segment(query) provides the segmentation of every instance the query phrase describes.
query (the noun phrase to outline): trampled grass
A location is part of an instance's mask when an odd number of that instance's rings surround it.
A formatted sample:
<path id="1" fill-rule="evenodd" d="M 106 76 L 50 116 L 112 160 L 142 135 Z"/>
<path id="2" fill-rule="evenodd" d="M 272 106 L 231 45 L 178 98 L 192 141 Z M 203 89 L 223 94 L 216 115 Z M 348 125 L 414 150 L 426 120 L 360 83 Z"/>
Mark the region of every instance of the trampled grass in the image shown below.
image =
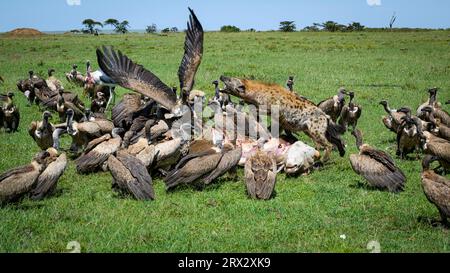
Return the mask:
<path id="1" fill-rule="evenodd" d="M 420 185 L 420 163 L 416 160 L 396 161 L 406 174 L 408 181 L 404 192 L 398 195 L 372 190 L 366 187 L 362 178 L 352 172 L 348 158 L 349 154 L 357 152 L 352 136 L 348 134 L 344 137 L 348 145 L 347 155 L 342 159 L 334 152 L 331 162 L 322 170 L 307 176 L 292 178 L 279 175 L 274 200 L 260 202 L 247 199 L 242 181 L 231 182 L 224 179 L 200 192 L 187 188 L 166 194 L 161 180 L 155 180 L 156 200 L 152 202 L 140 202 L 118 198 L 111 190 L 111 179 L 108 173 L 79 176 L 72 163 L 59 182 L 57 195 L 40 202 L 25 201 L 20 204 L 0 208 L 0 252 L 66 252 L 66 244 L 71 241 L 79 241 L 83 252 L 369 252 L 366 245 L 371 241 L 379 241 L 382 252 L 450 252 L 450 231 L 430 224 L 432 220 L 440 218 L 437 209 L 426 200 Z M 450 32 L 435 31 L 431 32 L 397 33 L 264 33 L 206 34 L 204 60 L 197 75 L 196 88 L 212 93 L 211 82 L 222 74 L 249 77 L 284 84 L 290 74 L 295 76 L 297 92 L 317 102 L 333 95 L 341 85 L 356 91 L 356 101 L 363 106 L 363 116 L 359 123 L 366 142 L 395 155 L 395 136 L 384 128 L 380 118 L 384 113 L 378 102 L 382 99 L 388 99 L 393 107 L 409 106 L 414 109 L 427 98 L 427 88 L 433 86 L 441 87 L 440 100 L 450 99 Z M 81 89 L 66 83 L 63 73 L 69 71 L 71 64 L 78 63 L 81 69 L 88 58 L 95 64 L 95 49 L 102 45 L 112 45 L 151 70 L 170 86 L 178 84 L 176 73 L 182 56 L 184 34 L 170 34 L 166 36 L 129 34 L 92 37 L 88 36 L 48 35 L 38 38 L 22 38 L 0 37 L 0 73 L 7 81 L 0 91 L 15 90 L 15 82 L 27 76 L 27 71 L 31 69 L 44 77 L 48 68 L 54 68 L 67 89 L 81 93 Z M 12 135 L 0 133 L 0 172 L 29 162 L 38 149 L 26 131 L 32 120 L 40 119 L 41 114 L 36 106 L 27 107 L 25 97 L 16 91 L 22 118 L 19 132 Z"/>

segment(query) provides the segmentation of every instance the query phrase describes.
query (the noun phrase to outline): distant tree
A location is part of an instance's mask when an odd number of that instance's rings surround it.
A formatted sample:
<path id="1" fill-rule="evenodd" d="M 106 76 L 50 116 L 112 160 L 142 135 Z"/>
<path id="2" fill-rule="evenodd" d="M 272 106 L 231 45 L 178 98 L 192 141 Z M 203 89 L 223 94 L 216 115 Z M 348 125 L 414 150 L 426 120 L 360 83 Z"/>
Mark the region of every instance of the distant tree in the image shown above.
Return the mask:
<path id="1" fill-rule="evenodd" d="M 120 22 L 116 19 L 109 19 L 104 22 L 104 25 L 110 25 L 114 27 L 115 29 L 113 30 L 117 33 L 121 33 L 123 34 L 128 32 L 129 24 L 130 23 L 126 20 L 125 20 L 122 22 Z"/>
<path id="2" fill-rule="evenodd" d="M 239 32 L 241 31 L 238 27 L 230 25 L 224 25 L 226 26 L 222 26 L 220 30 L 222 32 Z"/>
<path id="3" fill-rule="evenodd" d="M 253 28 L 251 28 L 245 31 L 249 32 L 255 32 L 257 31 Z"/>
<path id="4" fill-rule="evenodd" d="M 148 33 L 156 33 L 157 31 L 157 25 L 155 24 L 150 25 L 152 26 L 147 26 L 146 31 Z"/>
<path id="5" fill-rule="evenodd" d="M 123 21 L 116 26 L 115 32 L 124 34 L 129 32 L 129 30 L 128 30 L 130 26 L 129 22 L 126 20 Z"/>
<path id="6" fill-rule="evenodd" d="M 77 29 L 74 29 L 69 31 L 72 33 L 80 33 L 81 31 Z"/>
<path id="7" fill-rule="evenodd" d="M 296 26 L 294 21 L 283 21 L 279 23 L 281 24 L 280 25 L 279 30 L 283 32 L 294 32 L 296 30 Z"/>
<path id="8" fill-rule="evenodd" d="M 177 27 L 172 27 L 170 30 L 170 32 L 175 32 L 175 33 L 179 31 Z"/>
<path id="9" fill-rule="evenodd" d="M 116 19 L 112 19 L 112 18 L 107 20 L 102 24 L 106 25 L 110 25 L 114 27 L 116 27 L 120 22 Z"/>
<path id="10" fill-rule="evenodd" d="M 340 30 L 340 26 L 337 22 L 331 21 L 327 21 L 322 24 L 318 24 L 326 31 L 335 32 Z"/>
<path id="11" fill-rule="evenodd" d="M 303 29 L 303 31 L 316 32 L 320 31 L 320 28 L 316 25 L 311 25 L 313 26 L 308 26 Z"/>
<path id="12" fill-rule="evenodd" d="M 397 18 L 395 11 L 390 20 L 389 27 L 391 29 L 392 29 L 395 22 Z"/>
<path id="13" fill-rule="evenodd" d="M 358 22 L 351 22 L 353 23 L 349 24 L 349 28 L 351 25 L 352 30 L 355 31 L 363 31 L 365 28 L 365 26 Z"/>
<path id="14" fill-rule="evenodd" d="M 160 31 L 163 33 L 169 33 L 170 32 L 170 28 L 166 27 L 168 28 L 164 28 L 163 30 Z"/>
<path id="15" fill-rule="evenodd" d="M 103 27 L 103 24 L 92 19 L 85 19 L 82 23 L 85 27 L 85 31 L 82 31 L 86 33 L 95 34 L 96 29 L 98 33 L 98 29 L 94 28 L 97 26 Z"/>

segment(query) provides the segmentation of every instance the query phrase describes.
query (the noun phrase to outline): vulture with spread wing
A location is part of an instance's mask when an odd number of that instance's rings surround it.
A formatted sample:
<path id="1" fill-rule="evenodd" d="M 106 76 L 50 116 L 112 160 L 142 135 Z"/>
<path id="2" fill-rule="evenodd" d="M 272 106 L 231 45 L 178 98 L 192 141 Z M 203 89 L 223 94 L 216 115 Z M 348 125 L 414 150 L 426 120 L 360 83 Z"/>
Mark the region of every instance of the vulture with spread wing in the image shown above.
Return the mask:
<path id="1" fill-rule="evenodd" d="M 171 88 L 164 83 L 154 74 L 140 65 L 135 63 L 120 51 L 116 52 L 112 47 L 103 47 L 103 50 L 97 49 L 97 55 L 98 63 L 102 71 L 110 77 L 115 82 L 119 85 L 125 88 L 141 94 L 157 102 L 177 116 L 182 116 L 181 105 L 185 103 L 194 84 L 195 75 L 201 62 L 203 50 L 203 29 L 192 9 L 188 9 L 191 13 L 186 34 L 185 51 L 178 73 L 182 90 L 182 100 L 178 101 L 176 95 Z"/>

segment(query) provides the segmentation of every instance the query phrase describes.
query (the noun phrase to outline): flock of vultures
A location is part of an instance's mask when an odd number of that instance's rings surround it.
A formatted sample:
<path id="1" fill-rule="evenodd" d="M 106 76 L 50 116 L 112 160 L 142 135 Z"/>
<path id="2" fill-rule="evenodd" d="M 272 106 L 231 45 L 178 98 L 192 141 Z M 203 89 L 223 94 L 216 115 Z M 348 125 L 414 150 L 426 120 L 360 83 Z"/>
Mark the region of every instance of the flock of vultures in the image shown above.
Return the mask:
<path id="1" fill-rule="evenodd" d="M 102 171 L 111 173 L 113 189 L 123 195 L 140 200 L 153 200 L 155 196 L 151 178 L 162 177 L 168 191 L 183 185 L 200 189 L 224 176 L 236 179 L 238 166 L 244 167 L 244 179 L 249 197 L 257 199 L 269 199 L 273 197 L 277 174 L 282 171 L 290 175 L 305 175 L 326 165 L 335 150 L 342 158 L 346 153 L 342 135 L 349 131 L 354 137 L 359 153 L 350 155 L 350 165 L 355 172 L 365 178 L 370 187 L 395 193 L 403 191 L 407 179 L 390 154 L 362 142 L 362 134 L 357 125 L 362 115 L 362 106 L 355 103 L 355 92 L 339 88 L 337 95 L 317 104 L 294 92 L 294 77 L 289 77 L 286 87 L 252 80 L 220 76 L 224 89 L 219 89 L 220 81 L 214 81 L 215 95 L 207 101 L 204 92 L 194 89 L 194 80 L 203 55 L 203 29 L 194 12 L 189 8 L 191 13 L 186 34 L 185 51 L 178 73 L 180 84 L 179 95 L 177 88 L 168 86 L 151 72 L 111 47 L 96 49 L 99 70 L 93 72 L 89 61 L 85 75 L 78 71 L 76 65 L 65 75 L 68 81 L 83 87 L 91 102 L 90 108 L 86 107 L 76 94 L 65 90 L 50 68 L 48 78 L 44 79 L 30 71 L 27 78 L 18 82 L 17 87 L 28 99 L 29 105 L 43 110 L 42 119 L 29 125 L 30 141 L 34 140 L 42 150 L 32 160 L 30 164 L 10 170 L 0 175 L 0 204 L 16 203 L 24 197 L 39 200 L 51 195 L 69 163 L 68 157 L 73 159 L 78 173 L 87 174 Z M 425 195 L 438 209 L 445 225 L 450 214 L 450 180 L 441 175 L 450 169 L 450 116 L 443 109 L 437 95 L 438 88 L 429 89 L 430 98 L 413 113 L 410 108 L 391 109 L 386 101 L 380 102 L 388 114 L 381 120 L 397 138 L 397 155 L 399 159 L 422 153 L 422 184 Z M 14 94 L 10 92 L 1 96 L 0 124 L 6 132 L 15 133 L 20 121 L 19 109 L 14 103 Z M 250 105 L 260 109 L 264 106 L 278 106 L 279 125 L 283 133 L 275 137 L 253 111 L 248 111 Z M 114 92 L 117 85 L 134 92 L 126 94 L 116 105 Z M 294 134 L 304 132 L 314 143 L 315 149 L 298 140 Z M 64 149 L 60 147 L 60 138 L 63 134 L 72 138 L 71 146 Z M 208 107 L 211 111 L 210 116 L 199 114 L 198 105 L 201 113 Z M 245 124 L 243 131 L 238 129 L 237 124 Z M 59 123 L 51 123 L 50 119 L 59 119 Z M 270 116 L 273 112 L 266 110 L 265 115 Z"/>

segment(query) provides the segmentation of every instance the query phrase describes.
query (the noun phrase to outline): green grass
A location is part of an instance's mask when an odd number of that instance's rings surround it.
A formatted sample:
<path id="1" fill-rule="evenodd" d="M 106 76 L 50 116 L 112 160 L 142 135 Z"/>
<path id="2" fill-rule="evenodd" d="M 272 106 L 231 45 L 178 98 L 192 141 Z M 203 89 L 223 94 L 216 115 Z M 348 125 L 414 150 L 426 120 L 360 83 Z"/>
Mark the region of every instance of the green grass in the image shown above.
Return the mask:
<path id="1" fill-rule="evenodd" d="M 111 190 L 111 176 L 107 173 L 79 176 L 71 164 L 59 183 L 57 196 L 38 202 L 25 201 L 20 204 L 0 208 L 0 252 L 66 252 L 66 244 L 71 241 L 79 241 L 83 252 L 369 252 L 366 247 L 369 241 L 380 241 L 382 252 L 450 252 L 450 231 L 430 224 L 431 220 L 440 218 L 437 209 L 426 200 L 420 185 L 420 162 L 411 160 L 407 161 L 395 160 L 407 176 L 406 190 L 398 195 L 371 190 L 360 184 L 365 182 L 351 170 L 348 155 L 357 152 L 351 135 L 347 134 L 348 152 L 344 159 L 333 153 L 332 161 L 322 171 L 297 178 L 288 178 L 283 174 L 278 176 L 276 199 L 268 201 L 253 201 L 246 197 L 244 183 L 222 180 L 202 191 L 183 189 L 167 194 L 160 180 L 155 181 L 156 200 L 152 202 L 140 202 L 118 198 Z M 342 84 L 356 91 L 356 101 L 364 107 L 360 126 L 367 142 L 394 155 L 395 149 L 395 136 L 384 128 L 380 118 L 384 113 L 378 102 L 386 97 L 394 107 L 409 106 L 414 109 L 427 98 L 426 88 L 433 86 L 442 87 L 439 99 L 450 99 L 450 32 L 446 31 L 408 33 L 351 33 L 347 34 L 313 33 L 207 33 L 205 37 L 205 50 L 203 62 L 197 75 L 196 88 L 213 93 L 211 82 L 222 74 L 237 76 L 253 76 L 257 79 L 284 84 L 290 74 L 296 76 L 295 90 L 317 102 L 333 95 Z M 145 35 L 80 36 L 50 35 L 34 39 L 0 37 L 0 73 L 7 81 L 0 91 L 15 90 L 15 82 L 27 76 L 29 68 L 44 76 L 49 67 L 56 68 L 59 79 L 64 79 L 66 89 L 81 93 L 81 89 L 66 83 L 63 75 L 73 63 L 83 64 L 88 58 L 96 65 L 95 50 L 100 45 L 112 45 L 151 70 L 170 86 L 178 85 L 176 73 L 182 56 L 184 34 L 171 34 L 167 36 Z M 0 133 L 0 172 L 29 162 L 38 149 L 26 131 L 32 120 L 41 119 L 37 106 L 27 107 L 25 97 L 19 92 L 16 97 L 22 116 L 20 131 L 13 135 Z M 347 235 L 345 241 L 339 237 L 343 234 Z"/>

